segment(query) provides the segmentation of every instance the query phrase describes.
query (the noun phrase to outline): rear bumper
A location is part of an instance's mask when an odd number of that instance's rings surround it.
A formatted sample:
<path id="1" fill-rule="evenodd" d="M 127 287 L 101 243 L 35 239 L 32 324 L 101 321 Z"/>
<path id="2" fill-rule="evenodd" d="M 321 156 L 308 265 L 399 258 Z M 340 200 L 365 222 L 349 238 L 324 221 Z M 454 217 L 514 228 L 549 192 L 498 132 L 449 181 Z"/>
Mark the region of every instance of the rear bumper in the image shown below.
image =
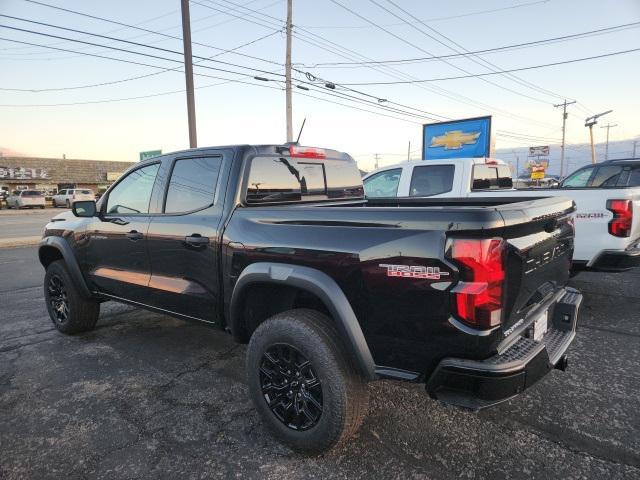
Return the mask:
<path id="1" fill-rule="evenodd" d="M 609 271 L 614 272 L 623 271 L 640 266 L 640 245 L 634 248 L 622 251 L 618 250 L 606 250 L 600 253 L 598 256 L 589 267 L 589 269 L 601 271 Z"/>
<path id="2" fill-rule="evenodd" d="M 548 330 L 544 337 L 539 341 L 523 336 L 503 352 L 481 361 L 453 358 L 446 358 L 441 361 L 427 382 L 426 389 L 430 396 L 446 403 L 475 410 L 491 406 L 514 397 L 535 383 L 554 368 L 564 369 L 566 365 L 566 357 L 565 353 L 575 336 L 579 308 L 582 301 L 582 295 L 574 289 L 566 288 L 549 310 Z"/>

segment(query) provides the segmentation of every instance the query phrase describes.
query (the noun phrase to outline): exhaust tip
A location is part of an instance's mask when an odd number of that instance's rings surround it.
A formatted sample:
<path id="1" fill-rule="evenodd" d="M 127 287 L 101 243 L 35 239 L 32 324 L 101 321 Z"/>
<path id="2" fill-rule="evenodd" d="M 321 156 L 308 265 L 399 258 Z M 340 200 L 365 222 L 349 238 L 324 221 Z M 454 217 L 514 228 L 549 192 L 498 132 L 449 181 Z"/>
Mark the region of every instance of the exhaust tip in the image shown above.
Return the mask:
<path id="1" fill-rule="evenodd" d="M 558 361 L 555 365 L 554 368 L 555 368 L 564 372 L 567 369 L 568 365 L 568 357 L 567 355 L 563 355 Z"/>

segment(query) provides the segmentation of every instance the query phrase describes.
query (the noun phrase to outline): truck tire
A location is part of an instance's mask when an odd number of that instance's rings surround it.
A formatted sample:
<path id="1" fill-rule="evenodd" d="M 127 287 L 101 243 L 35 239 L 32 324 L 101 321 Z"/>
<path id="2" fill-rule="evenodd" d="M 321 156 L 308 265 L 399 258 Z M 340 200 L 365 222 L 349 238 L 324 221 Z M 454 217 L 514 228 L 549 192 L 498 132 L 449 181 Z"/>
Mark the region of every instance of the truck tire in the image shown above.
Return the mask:
<path id="1" fill-rule="evenodd" d="M 61 332 L 67 334 L 74 334 L 91 330 L 95 327 L 100 312 L 100 304 L 96 301 L 86 299 L 81 296 L 67 270 L 63 260 L 58 260 L 53 262 L 47 267 L 44 282 L 44 294 L 49 315 L 56 328 Z"/>
<path id="2" fill-rule="evenodd" d="M 308 454 L 318 454 L 341 444 L 358 430 L 368 410 L 368 394 L 366 382 L 356 371 L 331 320 L 318 311 L 306 309 L 294 309 L 277 314 L 260 324 L 250 339 L 247 356 L 247 377 L 250 397 L 267 427 L 276 438 L 296 451 Z"/>

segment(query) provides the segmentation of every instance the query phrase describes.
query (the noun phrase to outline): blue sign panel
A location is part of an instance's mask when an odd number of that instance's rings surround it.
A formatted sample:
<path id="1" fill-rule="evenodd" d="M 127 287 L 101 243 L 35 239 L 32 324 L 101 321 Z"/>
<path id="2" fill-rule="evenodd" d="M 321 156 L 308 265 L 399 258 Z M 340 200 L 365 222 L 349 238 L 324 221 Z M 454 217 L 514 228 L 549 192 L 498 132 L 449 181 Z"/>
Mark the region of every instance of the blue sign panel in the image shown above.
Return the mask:
<path id="1" fill-rule="evenodd" d="M 490 157 L 491 116 L 423 125 L 423 160 L 480 157 Z"/>

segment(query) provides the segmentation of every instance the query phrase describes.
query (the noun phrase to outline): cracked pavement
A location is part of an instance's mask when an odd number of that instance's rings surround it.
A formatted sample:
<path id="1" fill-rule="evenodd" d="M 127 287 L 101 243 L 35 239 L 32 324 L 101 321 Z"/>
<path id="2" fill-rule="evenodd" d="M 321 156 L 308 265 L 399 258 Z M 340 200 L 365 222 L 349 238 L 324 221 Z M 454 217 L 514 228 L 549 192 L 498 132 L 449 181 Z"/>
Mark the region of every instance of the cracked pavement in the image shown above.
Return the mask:
<path id="1" fill-rule="evenodd" d="M 73 337 L 57 334 L 46 314 L 41 285 L 43 271 L 38 262 L 35 248 L 0 249 L 0 479 L 97 478 L 155 479 L 162 478 L 403 478 L 430 479 L 573 478 L 640 479 L 640 271 L 621 274 L 582 273 L 571 282 L 585 294 L 578 335 L 570 350 L 568 372 L 555 371 L 518 398 L 478 414 L 440 405 L 426 396 L 423 386 L 387 381 L 370 384 L 370 411 L 359 434 L 342 448 L 319 457 L 302 457 L 275 442 L 263 427 L 248 398 L 244 377 L 245 346 L 234 344 L 228 335 L 212 328 L 113 303 L 104 303 L 97 330 Z"/>

